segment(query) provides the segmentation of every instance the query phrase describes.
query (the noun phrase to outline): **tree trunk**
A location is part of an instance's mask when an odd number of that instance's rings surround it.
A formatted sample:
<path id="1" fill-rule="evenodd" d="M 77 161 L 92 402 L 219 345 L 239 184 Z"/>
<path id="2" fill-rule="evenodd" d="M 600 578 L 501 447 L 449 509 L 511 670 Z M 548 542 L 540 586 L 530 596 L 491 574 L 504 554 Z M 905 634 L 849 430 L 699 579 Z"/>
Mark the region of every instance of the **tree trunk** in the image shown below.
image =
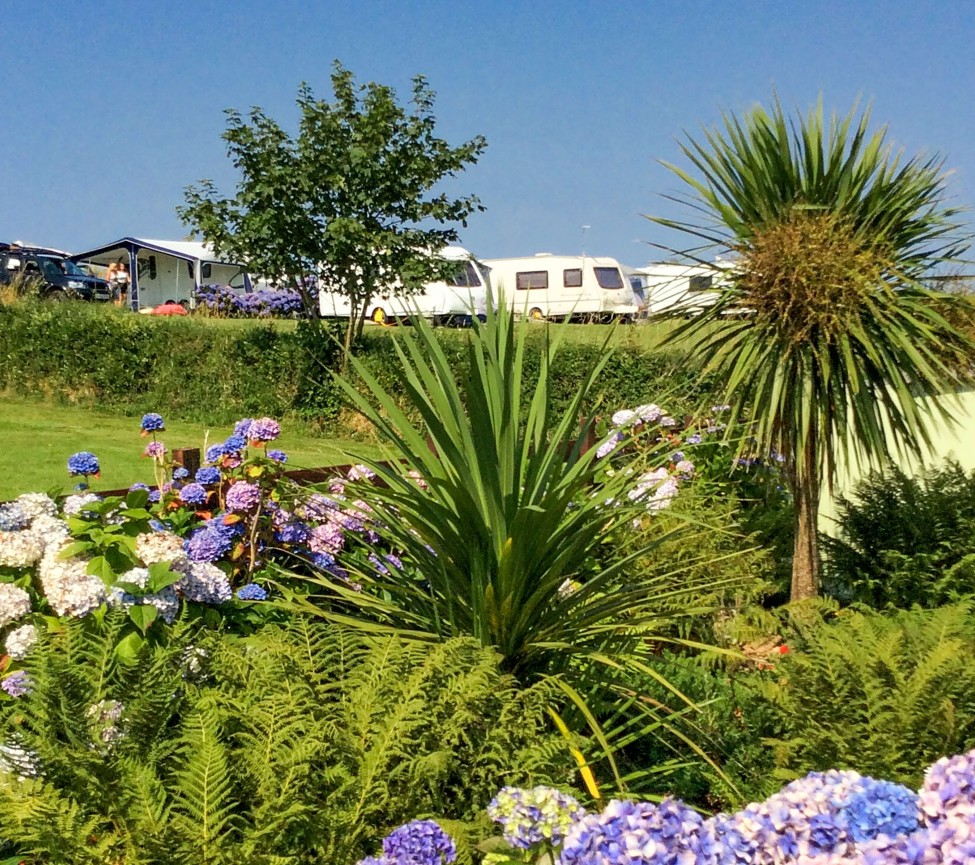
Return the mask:
<path id="1" fill-rule="evenodd" d="M 790 472 L 795 511 L 795 526 L 791 589 L 791 599 L 796 600 L 815 597 L 819 594 L 820 568 L 818 541 L 818 517 L 820 488 L 819 463 L 816 457 L 815 433 L 811 433 L 806 450 L 806 457 L 802 462 L 802 469 L 792 468 Z"/>

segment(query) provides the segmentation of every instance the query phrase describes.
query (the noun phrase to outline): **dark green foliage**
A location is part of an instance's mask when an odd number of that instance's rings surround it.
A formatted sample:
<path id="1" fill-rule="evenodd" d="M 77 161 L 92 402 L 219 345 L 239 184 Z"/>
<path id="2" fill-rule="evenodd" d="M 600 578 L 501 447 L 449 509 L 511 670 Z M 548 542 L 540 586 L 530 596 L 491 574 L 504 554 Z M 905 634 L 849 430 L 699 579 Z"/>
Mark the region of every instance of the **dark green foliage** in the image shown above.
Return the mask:
<path id="1" fill-rule="evenodd" d="M 823 537 L 822 543 L 826 556 L 824 588 L 842 601 L 856 601 L 876 607 L 908 608 L 916 604 L 929 607 L 975 593 L 975 471 L 969 474 L 954 460 L 949 460 L 912 478 L 891 463 L 881 472 L 873 472 L 855 486 L 851 498 L 841 497 L 838 502 L 840 538 Z"/>
<path id="2" fill-rule="evenodd" d="M 110 615 L 103 629 L 78 621 L 43 639 L 25 662 L 34 686 L 30 695 L 3 706 L 0 805 L 5 836 L 27 863 L 170 865 L 188 862 L 275 865 L 324 862 L 345 865 L 374 850 L 388 830 L 421 814 L 446 820 L 459 838 L 482 836 L 488 827 L 474 825 L 491 796 L 505 783 L 569 783 L 573 766 L 561 736 L 548 730 L 549 688 L 516 689 L 511 678 L 500 674 L 495 654 L 461 638 L 435 646 L 367 638 L 297 620 L 289 629 L 268 629 L 243 640 L 177 628 L 168 647 L 143 648 L 135 664 L 122 666 L 111 650 L 123 617 Z M 471 861 L 463 845 L 460 862 Z"/>
<path id="3" fill-rule="evenodd" d="M 761 690 L 773 711 L 780 733 L 773 742 L 780 776 L 791 779 L 812 770 L 846 769 L 919 787 L 921 769 L 942 756 L 967 751 L 975 745 L 975 619 L 970 601 L 933 610 L 915 610 L 887 615 L 846 610 L 829 620 L 797 610 L 785 635 L 791 650 L 778 661 L 775 676 L 761 679 Z"/>
<path id="4" fill-rule="evenodd" d="M 326 328 L 319 334 L 299 321 L 297 330 L 265 324 L 222 325 L 208 320 L 144 317 L 89 304 L 20 304 L 0 305 L 0 388 L 21 395 L 44 395 L 63 402 L 113 408 L 132 415 L 155 410 L 172 419 L 225 425 L 244 416 L 298 417 L 315 423 L 321 430 L 340 437 L 361 436 L 363 429 L 343 425 L 345 418 L 339 414 L 341 399 L 327 371 L 338 363 L 338 345 Z M 710 380 L 702 376 L 692 358 L 675 351 L 650 351 L 623 346 L 607 360 L 595 382 L 587 409 L 608 415 L 621 406 L 663 401 L 679 415 L 711 401 Z M 582 375 L 599 361 L 599 345 L 565 342 L 550 387 L 553 411 L 561 412 L 571 403 Z M 401 369 L 388 331 L 367 333 L 358 353 L 369 372 L 392 394 L 401 394 Z M 437 330 L 437 338 L 458 380 L 465 374 L 468 331 Z M 536 383 L 544 328 L 539 327 L 528 340 L 524 373 L 527 384 Z"/>
<path id="5" fill-rule="evenodd" d="M 246 415 L 299 416 L 314 419 L 334 417 L 338 409 L 338 398 L 325 371 L 336 358 L 337 344 L 324 333 L 314 335 L 300 323 L 296 331 L 266 325 L 225 327 L 204 321 L 144 317 L 85 304 L 21 304 L 0 306 L 0 388 L 23 395 L 44 394 L 66 402 L 112 407 L 125 412 L 161 411 L 173 418 L 209 423 L 228 423 Z"/>

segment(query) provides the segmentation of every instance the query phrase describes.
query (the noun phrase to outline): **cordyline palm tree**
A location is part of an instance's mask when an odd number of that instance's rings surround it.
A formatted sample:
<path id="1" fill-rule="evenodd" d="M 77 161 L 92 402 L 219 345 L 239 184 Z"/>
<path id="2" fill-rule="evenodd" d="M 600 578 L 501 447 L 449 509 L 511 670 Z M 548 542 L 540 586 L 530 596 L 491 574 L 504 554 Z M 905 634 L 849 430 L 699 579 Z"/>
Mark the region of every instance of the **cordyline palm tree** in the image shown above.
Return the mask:
<path id="1" fill-rule="evenodd" d="M 792 578 L 792 598 L 815 596 L 820 582 L 816 526 L 821 486 L 835 481 L 838 455 L 873 462 L 897 453 L 918 453 L 928 441 L 932 423 L 952 421 L 944 400 L 933 401 L 933 413 L 926 413 L 917 400 L 952 392 L 970 372 L 975 344 L 951 323 L 972 314 L 968 299 L 932 292 L 921 282 L 940 267 L 959 260 L 969 241 L 958 221 L 959 210 L 947 205 L 941 159 L 916 157 L 905 162 L 886 141 L 886 129 L 869 133 L 869 111 L 824 121 L 822 105 L 789 121 L 777 101 L 770 113 L 759 107 L 740 118 L 730 114 L 700 141 L 689 136 L 679 145 L 698 175 L 664 163 L 694 190 L 676 199 L 698 211 L 694 221 L 649 218 L 705 241 L 698 248 L 729 254 L 735 266 L 722 272 L 717 302 L 702 315 L 679 325 L 671 339 L 686 342 L 722 379 L 734 422 L 749 418 L 758 446 L 781 453 L 795 505 L 795 538 Z"/>

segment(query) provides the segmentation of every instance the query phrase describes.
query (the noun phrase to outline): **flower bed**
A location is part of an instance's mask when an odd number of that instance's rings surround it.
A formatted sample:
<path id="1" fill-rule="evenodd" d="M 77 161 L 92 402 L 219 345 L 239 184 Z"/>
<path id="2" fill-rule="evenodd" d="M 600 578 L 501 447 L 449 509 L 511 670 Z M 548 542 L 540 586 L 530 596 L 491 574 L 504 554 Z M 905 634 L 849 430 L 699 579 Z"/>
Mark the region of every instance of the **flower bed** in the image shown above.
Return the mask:
<path id="1" fill-rule="evenodd" d="M 963 755 L 942 758 L 927 770 L 922 788 L 916 793 L 903 786 L 844 771 L 813 773 L 790 784 L 763 802 L 752 804 L 734 814 L 722 814 L 706 819 L 676 799 L 664 799 L 659 804 L 614 799 L 600 811 L 587 813 L 574 798 L 551 788 L 504 788 L 487 809 L 503 835 L 482 845 L 487 865 L 554 862 L 558 865 L 900 865 L 971 865 L 975 860 L 975 750 Z M 455 861 L 455 843 L 433 821 L 415 821 L 394 831 L 383 844 L 383 855 L 362 860 L 359 865 L 438 865 Z"/>

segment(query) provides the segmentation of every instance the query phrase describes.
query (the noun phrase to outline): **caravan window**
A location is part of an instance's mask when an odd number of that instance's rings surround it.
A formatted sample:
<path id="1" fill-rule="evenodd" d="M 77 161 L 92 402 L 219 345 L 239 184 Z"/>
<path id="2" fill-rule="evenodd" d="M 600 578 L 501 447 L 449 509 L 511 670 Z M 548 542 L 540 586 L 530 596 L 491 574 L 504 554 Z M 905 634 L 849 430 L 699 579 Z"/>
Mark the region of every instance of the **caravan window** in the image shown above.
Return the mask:
<path id="1" fill-rule="evenodd" d="M 468 261 L 465 267 L 459 270 L 455 276 L 447 280 L 448 285 L 458 287 L 480 287 L 481 281 L 477 272 L 472 263 Z"/>
<path id="2" fill-rule="evenodd" d="M 712 286 L 712 276 L 690 276 L 689 281 L 688 290 L 691 292 L 701 292 L 710 290 Z"/>
<path id="3" fill-rule="evenodd" d="M 565 269 L 563 272 L 563 283 L 564 287 L 581 287 L 583 283 L 581 268 L 577 268 L 573 269 Z"/>
<path id="4" fill-rule="evenodd" d="M 538 271 L 520 272 L 516 273 L 516 290 L 539 289 L 548 289 L 548 271 Z"/>
<path id="5" fill-rule="evenodd" d="M 622 277 L 618 268 L 608 267 L 595 267 L 594 270 L 597 282 L 600 287 L 604 289 L 619 289 L 623 287 L 623 282 Z"/>

